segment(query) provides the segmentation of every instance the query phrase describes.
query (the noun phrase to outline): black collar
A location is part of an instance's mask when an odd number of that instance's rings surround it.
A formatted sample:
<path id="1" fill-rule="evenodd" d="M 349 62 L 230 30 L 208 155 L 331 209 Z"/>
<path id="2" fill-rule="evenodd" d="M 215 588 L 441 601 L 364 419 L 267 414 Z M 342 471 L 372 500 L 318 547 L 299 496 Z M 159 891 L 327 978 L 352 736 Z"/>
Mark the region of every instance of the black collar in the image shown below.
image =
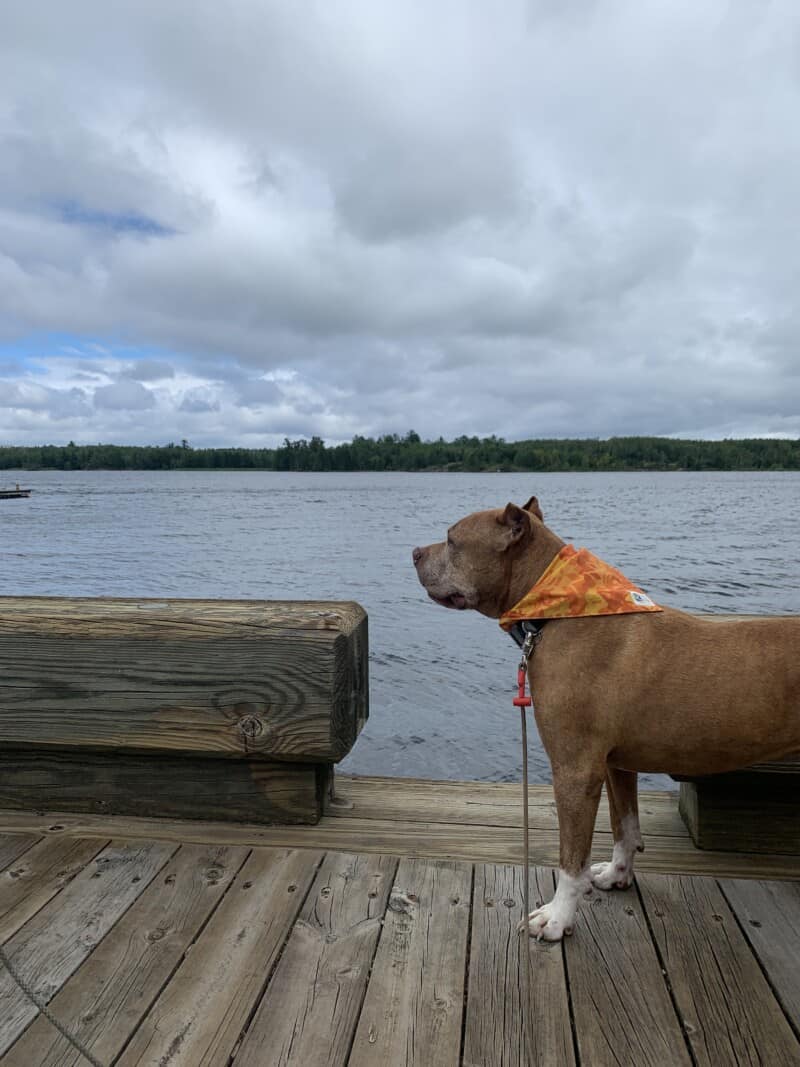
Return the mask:
<path id="1" fill-rule="evenodd" d="M 534 640 L 538 640 L 544 627 L 549 620 L 547 619 L 541 619 L 537 620 L 522 620 L 514 623 L 508 631 L 511 636 L 520 648 L 522 647 L 528 634 L 533 634 Z"/>

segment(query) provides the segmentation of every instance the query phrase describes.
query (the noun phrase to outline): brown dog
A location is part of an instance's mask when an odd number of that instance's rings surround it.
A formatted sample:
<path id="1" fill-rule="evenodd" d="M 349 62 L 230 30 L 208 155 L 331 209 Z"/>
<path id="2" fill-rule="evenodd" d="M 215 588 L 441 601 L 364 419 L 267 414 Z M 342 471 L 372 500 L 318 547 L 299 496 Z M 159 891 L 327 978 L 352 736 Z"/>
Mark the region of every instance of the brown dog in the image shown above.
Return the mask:
<path id="1" fill-rule="evenodd" d="M 555 898 L 529 915 L 529 931 L 550 941 L 571 933 L 579 899 L 594 885 L 602 889 L 627 888 L 632 882 L 634 852 L 642 850 L 637 803 L 637 771 L 695 775 L 727 771 L 800 750 L 800 619 L 713 620 L 665 608 L 662 612 L 550 620 L 528 667 L 537 725 L 551 763 L 560 834 L 560 874 Z M 497 620 L 527 593 L 565 545 L 545 524 L 535 496 L 523 508 L 513 505 L 469 515 L 448 530 L 448 541 L 412 551 L 418 577 L 431 598 L 445 607 L 476 610 Z M 598 801 L 605 780 L 615 844 L 611 861 L 588 866 Z"/>

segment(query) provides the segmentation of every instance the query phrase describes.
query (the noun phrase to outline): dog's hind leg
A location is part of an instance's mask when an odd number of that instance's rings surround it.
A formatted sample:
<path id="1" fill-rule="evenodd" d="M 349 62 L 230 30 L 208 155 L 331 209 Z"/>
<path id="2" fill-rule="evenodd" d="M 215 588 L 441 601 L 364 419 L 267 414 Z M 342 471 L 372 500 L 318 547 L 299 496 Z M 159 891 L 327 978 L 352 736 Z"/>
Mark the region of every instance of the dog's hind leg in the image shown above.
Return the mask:
<path id="1" fill-rule="evenodd" d="M 611 861 L 593 864 L 591 868 L 592 885 L 604 890 L 629 888 L 633 880 L 633 864 L 635 853 L 644 849 L 639 826 L 637 787 L 637 776 L 636 772 L 607 767 L 606 785 L 614 843 Z"/>

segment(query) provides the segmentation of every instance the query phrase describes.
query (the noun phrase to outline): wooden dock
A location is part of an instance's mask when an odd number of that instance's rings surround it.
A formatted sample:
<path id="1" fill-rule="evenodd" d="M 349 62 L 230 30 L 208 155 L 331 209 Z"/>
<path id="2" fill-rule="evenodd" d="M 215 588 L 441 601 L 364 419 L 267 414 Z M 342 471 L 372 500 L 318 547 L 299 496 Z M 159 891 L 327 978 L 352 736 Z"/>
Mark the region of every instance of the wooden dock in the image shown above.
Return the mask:
<path id="1" fill-rule="evenodd" d="M 204 1067 L 336 1067 L 555 1065 L 800 1064 L 800 856 L 698 852 L 678 814 L 676 794 L 644 793 L 640 799 L 646 847 L 635 886 L 625 893 L 596 894 L 581 907 L 574 937 L 554 947 L 519 939 L 514 930 L 522 912 L 520 786 L 336 777 L 336 800 L 316 826 L 282 826 L 49 812 L 0 811 L 0 944 L 22 981 L 92 1059 L 78 1051 L 0 966 L 0 1064 L 4 1067 L 86 1067 L 88 1063 Z M 532 891 L 535 901 L 552 895 L 557 845 L 555 811 L 550 787 L 533 787 L 531 799 Z M 610 854 L 608 814 L 603 802 L 598 819 L 594 858 Z M 531 951 L 530 975 L 521 952 Z"/>

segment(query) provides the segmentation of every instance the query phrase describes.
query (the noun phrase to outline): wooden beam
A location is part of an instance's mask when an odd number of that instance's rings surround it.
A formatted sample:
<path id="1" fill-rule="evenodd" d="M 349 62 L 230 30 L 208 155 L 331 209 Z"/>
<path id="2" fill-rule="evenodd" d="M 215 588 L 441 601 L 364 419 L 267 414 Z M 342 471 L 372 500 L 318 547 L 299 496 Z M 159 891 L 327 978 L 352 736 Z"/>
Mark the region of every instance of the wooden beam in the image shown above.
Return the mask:
<path id="1" fill-rule="evenodd" d="M 347 602 L 304 602 L 0 597 L 0 743 L 17 746 L 227 756 L 261 756 L 289 761 L 336 762 L 349 752 L 368 715 L 367 616 L 358 604 Z"/>
<path id="2" fill-rule="evenodd" d="M 749 852 L 785 853 L 800 856 L 800 811 L 797 766 L 793 770 L 770 767 L 762 771 L 748 770 L 684 781 L 680 785 L 680 812 L 697 848 Z"/>
<path id="3" fill-rule="evenodd" d="M 331 769 L 326 765 L 297 764 L 253 758 L 226 761 L 212 758 L 189 759 L 61 750 L 16 750 L 0 748 L 0 806 L 30 811 L 48 808 L 92 814 L 214 819 L 270 823 L 314 823 L 320 818 Z"/>

